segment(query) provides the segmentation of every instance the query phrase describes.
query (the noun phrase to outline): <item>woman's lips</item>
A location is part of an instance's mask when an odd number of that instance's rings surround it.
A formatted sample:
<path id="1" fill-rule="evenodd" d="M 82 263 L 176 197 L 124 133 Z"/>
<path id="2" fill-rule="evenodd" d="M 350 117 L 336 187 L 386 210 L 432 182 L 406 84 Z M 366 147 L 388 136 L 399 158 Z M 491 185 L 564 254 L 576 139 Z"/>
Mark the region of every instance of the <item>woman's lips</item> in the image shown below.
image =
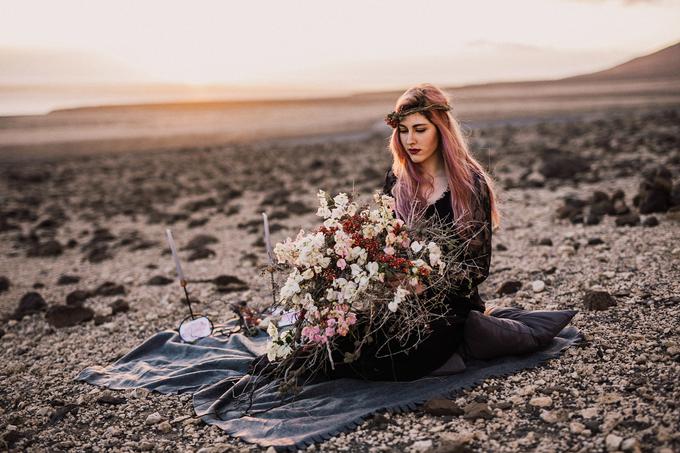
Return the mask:
<path id="1" fill-rule="evenodd" d="M 413 148 L 409 148 L 408 151 L 412 154 L 416 154 L 421 151 L 419 150 L 421 149 Z"/>

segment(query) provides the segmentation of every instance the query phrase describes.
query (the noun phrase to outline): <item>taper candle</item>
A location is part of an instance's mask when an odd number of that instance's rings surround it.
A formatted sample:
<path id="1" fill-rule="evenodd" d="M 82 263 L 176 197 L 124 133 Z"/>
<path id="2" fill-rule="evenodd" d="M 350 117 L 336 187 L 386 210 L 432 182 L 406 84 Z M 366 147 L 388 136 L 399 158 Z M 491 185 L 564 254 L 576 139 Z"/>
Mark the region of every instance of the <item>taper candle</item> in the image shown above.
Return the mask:
<path id="1" fill-rule="evenodd" d="M 173 259 L 175 263 L 177 275 L 183 287 L 186 282 L 182 269 L 177 252 L 174 240 L 170 229 L 166 229 L 166 233 L 168 242 L 170 247 Z"/>
<path id="2" fill-rule="evenodd" d="M 270 233 L 268 219 L 267 214 L 263 212 L 262 214 L 263 218 L 264 226 L 264 238 L 266 250 L 268 257 L 269 264 L 272 265 L 273 263 L 273 253 L 270 238 Z"/>

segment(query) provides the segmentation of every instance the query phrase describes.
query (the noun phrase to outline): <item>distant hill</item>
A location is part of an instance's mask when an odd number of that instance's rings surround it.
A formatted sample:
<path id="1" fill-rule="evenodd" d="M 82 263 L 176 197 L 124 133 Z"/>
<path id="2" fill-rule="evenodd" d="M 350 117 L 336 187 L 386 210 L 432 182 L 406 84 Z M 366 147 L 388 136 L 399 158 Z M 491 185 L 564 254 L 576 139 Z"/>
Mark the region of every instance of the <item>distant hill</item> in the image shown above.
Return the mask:
<path id="1" fill-rule="evenodd" d="M 633 59 L 608 69 L 586 74 L 558 79 L 534 80 L 511 82 L 495 82 L 447 87 L 446 90 L 452 90 L 486 88 L 506 88 L 529 87 L 540 85 L 551 85 L 567 83 L 619 81 L 628 80 L 680 78 L 680 42 L 653 53 Z"/>
<path id="2" fill-rule="evenodd" d="M 647 79 L 656 78 L 669 78 L 680 77 L 680 41 L 678 43 L 648 55 L 638 57 L 608 69 L 588 74 L 560 79 L 560 81 L 588 81 L 611 80 Z"/>

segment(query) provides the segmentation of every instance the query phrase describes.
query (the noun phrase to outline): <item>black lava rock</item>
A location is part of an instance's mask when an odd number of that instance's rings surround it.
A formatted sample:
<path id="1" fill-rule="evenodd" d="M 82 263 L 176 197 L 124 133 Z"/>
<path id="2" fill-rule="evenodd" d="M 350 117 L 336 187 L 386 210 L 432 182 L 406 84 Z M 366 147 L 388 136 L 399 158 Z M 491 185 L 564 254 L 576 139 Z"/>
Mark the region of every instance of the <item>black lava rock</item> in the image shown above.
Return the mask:
<path id="1" fill-rule="evenodd" d="M 116 300 L 110 304 L 111 312 L 112 315 L 115 315 L 119 313 L 124 313 L 129 311 L 130 310 L 130 306 L 129 305 L 125 300 L 121 299 Z"/>
<path id="2" fill-rule="evenodd" d="M 598 245 L 606 243 L 600 238 L 598 237 L 592 237 L 587 240 L 587 244 L 590 245 Z"/>
<path id="3" fill-rule="evenodd" d="M 596 311 L 602 311 L 606 310 L 611 307 L 616 305 L 616 301 L 608 292 L 604 291 L 594 291 L 590 290 L 592 291 L 587 291 L 583 298 L 583 304 L 587 310 Z"/>
<path id="4" fill-rule="evenodd" d="M 187 245 L 181 249 L 186 250 L 197 250 L 204 249 L 207 245 L 219 243 L 219 240 L 215 237 L 211 235 L 199 234 L 191 239 Z"/>
<path id="5" fill-rule="evenodd" d="M 54 240 L 48 240 L 44 242 L 33 242 L 30 246 L 27 252 L 27 257 L 52 257 L 61 255 L 63 252 L 63 247 L 58 241 Z"/>
<path id="6" fill-rule="evenodd" d="M 520 290 L 522 286 L 522 283 L 518 281 L 514 281 L 510 280 L 503 283 L 499 289 L 498 292 L 499 295 L 506 295 L 513 294 Z"/>
<path id="7" fill-rule="evenodd" d="M 125 295 L 126 293 L 125 288 L 121 285 L 117 284 L 113 282 L 107 281 L 99 286 L 95 291 L 95 294 L 101 296 L 106 296 Z"/>
<path id="8" fill-rule="evenodd" d="M 665 166 L 651 164 L 643 169 L 642 175 L 642 179 L 639 186 L 639 200 L 638 207 L 641 214 L 645 214 L 657 212 L 666 212 L 671 205 L 671 193 L 673 188 L 671 172 Z"/>
<path id="9" fill-rule="evenodd" d="M 36 292 L 30 292 L 25 294 L 22 297 L 17 308 L 12 316 L 12 319 L 21 320 L 25 316 L 26 316 L 41 312 L 46 310 L 47 304 L 42 296 Z"/>
<path id="10" fill-rule="evenodd" d="M 71 306 L 82 306 L 85 301 L 93 295 L 90 291 L 80 290 L 76 290 L 69 293 L 66 297 L 66 305 Z"/>
<path id="11" fill-rule="evenodd" d="M 634 213 L 630 213 L 625 215 L 618 217 L 615 222 L 617 226 L 636 226 L 640 224 L 640 216 Z"/>
<path id="12" fill-rule="evenodd" d="M 57 285 L 66 285 L 75 284 L 79 282 L 80 280 L 80 276 L 68 275 L 65 274 L 60 276 L 57 282 Z"/>
<path id="13" fill-rule="evenodd" d="M 654 227 L 659 225 L 659 221 L 658 221 L 657 217 L 653 216 L 648 216 L 650 217 L 646 217 L 642 223 L 643 226 L 648 227 Z"/>
<path id="14" fill-rule="evenodd" d="M 4 292 L 8 290 L 10 286 L 10 281 L 8 277 L 4 276 L 0 276 L 0 292 Z"/>
<path id="15" fill-rule="evenodd" d="M 211 257 L 216 255 L 216 254 L 213 250 L 206 248 L 198 248 L 200 249 L 195 249 L 188 258 L 188 261 L 193 261 L 210 258 Z"/>
<path id="16" fill-rule="evenodd" d="M 164 276 L 158 275 L 153 277 L 147 281 L 147 285 L 158 286 L 164 286 L 172 283 L 174 280 L 168 278 Z"/>
<path id="17" fill-rule="evenodd" d="M 240 291 L 244 291 L 248 289 L 248 284 L 239 278 L 235 276 L 227 275 L 221 275 L 212 280 L 216 286 L 217 291 L 224 293 L 235 292 Z"/>
<path id="18" fill-rule="evenodd" d="M 57 305 L 49 307 L 46 314 L 46 319 L 48 323 L 57 328 L 68 327 L 84 322 L 94 319 L 94 311 L 88 307 L 78 306 Z"/>

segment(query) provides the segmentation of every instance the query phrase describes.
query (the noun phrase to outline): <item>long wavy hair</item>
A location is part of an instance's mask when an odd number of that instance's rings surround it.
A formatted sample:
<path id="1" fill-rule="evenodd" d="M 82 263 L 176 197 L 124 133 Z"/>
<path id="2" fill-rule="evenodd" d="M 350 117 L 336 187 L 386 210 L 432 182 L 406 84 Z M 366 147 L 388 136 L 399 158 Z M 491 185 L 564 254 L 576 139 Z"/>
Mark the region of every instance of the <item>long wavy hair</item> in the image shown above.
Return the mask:
<path id="1" fill-rule="evenodd" d="M 469 221 L 474 200 L 478 196 L 475 184 L 476 177 L 481 177 L 488 187 L 491 212 L 491 222 L 493 230 L 499 227 L 500 215 L 497 208 L 494 182 L 475 158 L 471 154 L 458 122 L 449 111 L 431 109 L 420 112 L 436 127 L 439 140 L 438 152 L 442 155 L 448 180 L 452 210 L 456 218 L 464 224 Z M 400 139 L 398 126 L 393 131 L 389 145 L 393 158 L 392 170 L 397 179 L 392 192 L 395 198 L 396 212 L 405 221 L 410 222 L 414 214 L 422 213 L 427 204 L 427 200 L 434 190 L 434 179 L 425 174 L 420 166 L 413 163 Z M 395 111 L 403 111 L 432 104 L 450 104 L 447 95 L 432 84 L 419 84 L 408 89 L 398 99 L 395 106 Z M 420 194 L 419 187 L 424 187 L 424 193 Z"/>

